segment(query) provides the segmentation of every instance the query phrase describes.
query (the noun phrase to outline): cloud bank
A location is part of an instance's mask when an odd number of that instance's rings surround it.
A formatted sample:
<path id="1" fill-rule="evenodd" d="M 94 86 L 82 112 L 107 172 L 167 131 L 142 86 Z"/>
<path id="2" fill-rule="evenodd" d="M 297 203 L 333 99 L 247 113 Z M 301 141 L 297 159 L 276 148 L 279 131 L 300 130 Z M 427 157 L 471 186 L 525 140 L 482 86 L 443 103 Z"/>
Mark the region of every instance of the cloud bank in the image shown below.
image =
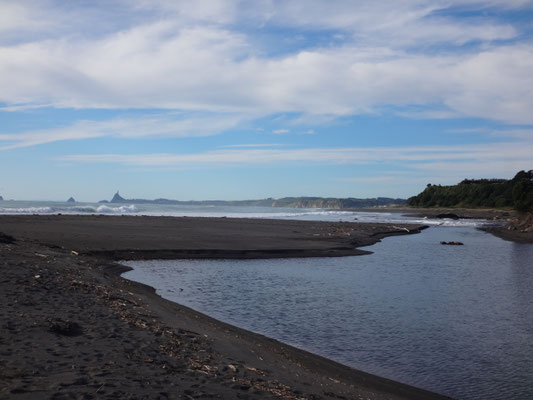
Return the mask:
<path id="1" fill-rule="evenodd" d="M 163 167 L 196 168 L 203 165 L 222 167 L 238 167 L 299 165 L 376 165 L 385 164 L 397 168 L 396 173 L 407 174 L 411 172 L 429 174 L 436 176 L 451 176 L 462 177 L 467 170 L 470 177 L 486 174 L 496 177 L 512 176 L 516 171 L 530 168 L 533 151 L 533 143 L 520 141 L 513 143 L 500 142 L 482 145 L 442 146 L 432 146 L 320 148 L 265 148 L 264 144 L 252 149 L 250 145 L 245 145 L 241 148 L 232 148 L 193 154 L 171 154 L 167 153 L 153 154 L 82 154 L 62 156 L 56 160 L 75 163 L 96 163 L 115 164 L 142 167 Z"/>
<path id="2" fill-rule="evenodd" d="M 260 116 L 283 112 L 336 116 L 376 113 L 385 108 L 405 113 L 407 107 L 421 106 L 427 118 L 433 115 L 483 118 L 511 124 L 533 124 L 533 43 L 521 37 L 528 28 L 497 16 L 506 12 L 531 11 L 531 1 L 485 1 L 463 0 L 455 2 L 422 0 L 370 2 L 336 1 L 263 1 L 252 2 L 217 0 L 187 2 L 155 1 L 134 1 L 96 2 L 83 8 L 63 7 L 59 1 L 0 2 L 2 40 L 0 46 L 0 99 L 8 108 L 41 105 L 63 108 L 151 108 Z M 458 13 L 485 9 L 487 17 L 457 17 Z M 288 31 L 282 42 L 276 46 L 277 37 L 271 36 L 274 29 Z M 290 40 L 295 40 L 298 45 L 291 48 Z"/>

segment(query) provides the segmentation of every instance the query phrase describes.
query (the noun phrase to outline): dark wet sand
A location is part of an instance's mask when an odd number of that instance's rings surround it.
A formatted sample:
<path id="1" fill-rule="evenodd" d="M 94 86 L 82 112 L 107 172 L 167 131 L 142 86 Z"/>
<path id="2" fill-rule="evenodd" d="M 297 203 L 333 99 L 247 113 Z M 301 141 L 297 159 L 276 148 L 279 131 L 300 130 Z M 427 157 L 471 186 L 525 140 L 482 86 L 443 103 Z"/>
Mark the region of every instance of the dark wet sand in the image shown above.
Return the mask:
<path id="1" fill-rule="evenodd" d="M 168 217 L 80 215 L 67 216 L 49 215 L 26 215 L 20 216 L 0 215 L 0 231 L 13 236 L 32 240 L 40 243 L 72 249 L 80 253 L 103 256 L 113 259 L 198 258 L 250 258 L 340 256 L 365 254 L 368 252 L 354 248 L 373 244 L 383 237 L 418 232 L 423 225 L 368 224 L 258 219 L 228 218 Z"/>
<path id="2" fill-rule="evenodd" d="M 357 254 L 350 246 L 367 245 L 391 234 L 407 234 L 405 228 L 415 232 L 421 227 L 369 224 L 191 218 L 105 217 L 88 216 L 0 216 L 0 265 L 2 269 L 0 288 L 3 304 L 0 310 L 0 398 L 27 399 L 167 398 L 178 399 L 205 398 L 238 399 L 439 399 L 445 397 L 361 372 L 265 337 L 231 326 L 159 297 L 150 287 L 123 279 L 118 275 L 128 269 L 112 261 L 128 254 L 135 258 L 155 257 L 161 250 L 164 257 L 188 256 L 265 257 Z"/>

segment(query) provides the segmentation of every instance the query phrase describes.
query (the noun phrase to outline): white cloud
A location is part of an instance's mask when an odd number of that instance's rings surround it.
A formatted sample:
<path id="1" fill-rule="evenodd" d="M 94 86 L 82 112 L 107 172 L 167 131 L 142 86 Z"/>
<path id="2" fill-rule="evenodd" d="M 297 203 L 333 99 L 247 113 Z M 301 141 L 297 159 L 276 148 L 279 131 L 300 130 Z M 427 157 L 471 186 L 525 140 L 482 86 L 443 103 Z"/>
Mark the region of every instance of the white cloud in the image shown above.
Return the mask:
<path id="1" fill-rule="evenodd" d="M 0 133 L 0 151 L 5 150 L 67 140 L 78 140 L 110 136 L 124 138 L 159 137 L 185 137 L 214 135 L 234 127 L 243 121 L 242 116 L 230 115 L 201 116 L 173 115 L 155 115 L 150 117 L 134 118 L 121 118 L 105 121 L 79 121 L 69 126 L 55 129 L 40 130 L 18 133 Z M 1 142 L 7 142 L 4 146 Z"/>
<path id="2" fill-rule="evenodd" d="M 169 12 L 174 12 L 173 17 L 183 21 L 188 21 L 192 23 L 206 23 L 229 24 L 234 23 L 240 16 L 243 12 L 243 8 L 248 8 L 246 3 L 242 1 L 228 0 L 202 0 L 184 1 L 162 0 L 127 0 L 122 3 L 126 6 L 133 6 L 142 10 L 162 10 L 167 16 Z"/>
<path id="3" fill-rule="evenodd" d="M 91 108 L 158 108 L 180 110 L 248 113 L 248 117 L 283 112 L 294 112 L 312 116 L 334 117 L 375 112 L 386 107 L 419 106 L 426 109 L 401 115 L 423 118 L 443 118 L 461 116 L 492 119 L 509 123 L 533 124 L 533 46 L 530 42 L 499 45 L 494 40 L 515 38 L 519 34 L 514 26 L 485 18 L 464 22 L 452 17 L 435 17 L 435 12 L 449 9 L 449 1 L 418 0 L 394 2 L 308 1 L 301 0 L 244 2 L 227 0 L 184 2 L 138 0 L 133 8 L 130 2 L 110 2 L 113 12 L 121 5 L 127 22 L 120 25 L 113 21 L 111 10 L 101 7 L 104 22 L 96 25 L 92 34 L 82 35 L 72 26 L 52 32 L 47 40 L 20 40 L 13 44 L 0 46 L 0 102 L 7 104 L 7 109 L 44 104 L 56 107 Z M 253 35 L 261 24 L 299 29 L 303 28 L 342 30 L 348 39 L 340 45 L 302 49 L 271 58 L 256 45 Z M 84 27 L 98 18 L 97 8 L 90 8 L 84 20 L 82 9 L 62 11 L 58 2 L 46 1 L 47 7 L 39 7 L 39 2 L 27 1 L 15 6 L 0 2 L 0 11 L 7 10 L 14 22 L 5 29 L 16 31 L 39 14 L 46 28 L 75 14 Z M 454 2 L 453 7 L 498 9 L 528 7 L 532 3 L 521 1 L 462 1 Z M 412 51 L 412 46 L 429 46 L 440 43 L 447 44 L 446 50 L 426 52 L 422 50 Z M 452 46 L 480 40 L 484 45 L 455 53 Z M 250 17 L 247 30 L 237 30 L 244 16 Z"/>
<path id="4" fill-rule="evenodd" d="M 0 101 L 13 105 L 24 103 L 44 103 L 59 107 L 138 108 L 160 108 L 253 113 L 300 112 L 308 114 L 336 116 L 374 112 L 378 107 L 441 104 L 447 105 L 447 110 L 439 110 L 438 116 L 454 115 L 494 119 L 511 123 L 533 123 L 533 78 L 530 72 L 533 68 L 533 46 L 519 45 L 495 48 L 472 55 L 430 56 L 395 53 L 385 57 L 380 50 L 373 54 L 349 47 L 302 52 L 274 60 L 244 57 L 246 45 L 244 39 L 229 32 L 204 29 L 182 31 L 176 36 L 166 36 L 166 26 L 158 25 L 136 29 L 96 43 L 88 43 L 83 46 L 60 42 L 23 45 L 0 49 Z"/>
<path id="5" fill-rule="evenodd" d="M 289 130 L 287 129 L 278 129 L 273 131 L 274 134 L 282 134 L 289 133 Z"/>
<path id="6" fill-rule="evenodd" d="M 111 163 L 138 166 L 157 166 L 161 167 L 182 166 L 193 168 L 202 165 L 236 166 L 241 165 L 280 165 L 286 163 L 325 164 L 394 164 L 410 170 L 435 170 L 444 172 L 448 169 L 453 172 L 462 171 L 464 176 L 471 176 L 470 171 L 484 171 L 496 176 L 518 170 L 531 168 L 533 149 L 533 142 L 513 142 L 511 143 L 495 143 L 482 145 L 399 147 L 332 148 L 288 149 L 270 149 L 250 148 L 230 149 L 191 154 L 137 154 L 133 155 L 115 154 L 82 154 L 60 157 L 58 160 L 76 162 Z"/>
<path id="7" fill-rule="evenodd" d="M 529 140 L 533 139 L 533 129 L 520 128 L 512 129 L 497 129 L 485 127 L 479 127 L 475 128 L 453 129 L 446 130 L 447 133 L 456 134 L 478 134 L 487 136 L 491 137 L 504 138 L 510 139 L 511 138 Z"/>
<path id="8" fill-rule="evenodd" d="M 359 177 L 345 178 L 341 178 L 337 179 L 338 181 L 354 183 L 392 183 L 397 182 L 398 178 L 398 176 L 372 176 L 370 177 Z"/>
<path id="9" fill-rule="evenodd" d="M 269 147 L 267 148 L 275 147 L 286 146 L 283 144 L 277 144 L 274 143 L 270 144 L 243 144 L 225 145 L 222 147 L 227 148 L 260 148 Z"/>
<path id="10" fill-rule="evenodd" d="M 422 171 L 426 174 L 438 174 L 437 176 L 453 175 L 457 177 L 461 180 L 467 177 L 475 178 L 502 177 L 512 177 L 518 171 L 531 169 L 531 160 L 522 158 L 514 159 L 509 157 L 505 159 L 487 160 L 481 163 L 475 162 L 456 162 L 452 163 L 434 162 L 412 165 L 413 168 Z"/>
<path id="11" fill-rule="evenodd" d="M 421 186 L 428 183 L 439 184 L 455 184 L 466 177 L 475 178 L 511 178 L 520 170 L 530 170 L 532 165 L 533 143 L 529 142 L 496 143 L 481 145 L 443 146 L 347 148 L 313 148 L 309 149 L 265 148 L 270 146 L 245 145 L 221 150 L 190 154 L 79 154 L 65 156 L 55 159 L 63 163 L 83 163 L 116 164 L 134 168 L 153 168 L 158 169 L 177 168 L 181 169 L 212 168 L 292 166 L 298 165 L 307 167 L 321 166 L 350 165 L 349 171 L 358 171 L 358 177 L 333 178 L 332 180 L 364 185 L 373 185 L 379 187 L 377 194 L 383 195 L 383 188 L 388 187 L 405 188 L 405 184 Z M 375 166 L 391 168 L 382 175 L 365 176 Z"/>
<path id="12" fill-rule="evenodd" d="M 269 21 L 274 23 L 312 28 L 341 30 L 351 33 L 356 41 L 375 46 L 418 46 L 436 43 L 451 43 L 459 45 L 477 40 L 486 41 L 509 39 L 514 37 L 518 34 L 512 26 L 487 19 L 473 19 L 465 23 L 457 21 L 452 17 L 434 16 L 440 12 L 456 8 L 473 7 L 478 9 L 487 7 L 504 8 L 518 8 L 526 5 L 502 1 L 489 3 L 483 2 L 458 1 L 454 2 L 435 0 L 391 1 L 368 1 L 358 2 L 339 0 L 320 0 L 311 2 L 304 0 L 271 2 Z"/>
<path id="13" fill-rule="evenodd" d="M 532 140 L 533 138 L 533 129 L 509 129 L 505 130 L 500 130 L 492 131 L 490 132 L 491 136 L 496 137 L 516 138 L 521 139 L 527 139 Z"/>
<path id="14" fill-rule="evenodd" d="M 451 17 L 434 17 L 435 13 L 451 9 L 515 9 L 530 6 L 531 2 L 525 1 L 474 1 L 462 0 L 451 2 L 444 0 L 377 1 L 320 0 L 261 0 L 250 2 L 239 0 L 197 0 L 193 2 L 179 2 L 164 0 L 138 0 L 135 4 L 140 8 L 152 10 L 157 9 L 183 21 L 191 23 L 210 23 L 222 25 L 247 24 L 252 26 L 267 25 L 313 29 L 330 29 L 348 32 L 367 43 L 386 43 L 390 45 L 391 41 L 406 43 L 452 42 L 460 44 L 475 40 L 487 40 L 508 39 L 517 35 L 512 26 L 478 18 L 474 23 L 459 23 Z"/>
<path id="15" fill-rule="evenodd" d="M 25 6 L 24 3 L 3 1 L 0 4 L 0 33 L 6 34 L 23 28 L 29 30 L 38 30 L 48 26 L 46 20 L 40 19 L 35 13 L 33 8 Z"/>

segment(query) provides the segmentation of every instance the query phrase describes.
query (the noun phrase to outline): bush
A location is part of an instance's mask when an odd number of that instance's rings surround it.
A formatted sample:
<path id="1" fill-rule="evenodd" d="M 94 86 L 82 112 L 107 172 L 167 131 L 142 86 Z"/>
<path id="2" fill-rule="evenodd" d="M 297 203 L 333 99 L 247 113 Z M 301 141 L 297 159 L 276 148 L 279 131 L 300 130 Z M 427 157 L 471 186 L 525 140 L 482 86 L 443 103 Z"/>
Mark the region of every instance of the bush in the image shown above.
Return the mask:
<path id="1" fill-rule="evenodd" d="M 513 179 L 509 180 L 499 179 L 465 179 L 456 185 L 450 186 L 444 186 L 428 184 L 425 190 L 419 194 L 408 199 L 407 204 L 414 207 L 468 207 L 472 208 L 483 207 L 513 208 L 519 211 L 528 212 L 533 211 L 533 170 L 518 172 Z"/>

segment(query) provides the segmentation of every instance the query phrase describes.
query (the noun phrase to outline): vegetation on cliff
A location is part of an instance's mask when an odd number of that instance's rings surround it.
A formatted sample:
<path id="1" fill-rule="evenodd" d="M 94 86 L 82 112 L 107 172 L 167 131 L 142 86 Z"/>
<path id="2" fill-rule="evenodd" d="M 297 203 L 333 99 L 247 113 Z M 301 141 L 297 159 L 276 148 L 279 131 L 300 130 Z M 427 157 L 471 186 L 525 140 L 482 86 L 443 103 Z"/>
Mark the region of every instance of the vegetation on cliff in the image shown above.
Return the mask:
<path id="1" fill-rule="evenodd" d="M 524 212 L 533 212 L 533 170 L 518 172 L 513 179 L 508 180 L 504 179 L 466 179 L 456 185 L 446 186 L 428 184 L 425 190 L 419 194 L 408 199 L 407 205 L 415 207 L 453 207 L 476 208 L 482 207 L 491 208 L 512 208 Z"/>

